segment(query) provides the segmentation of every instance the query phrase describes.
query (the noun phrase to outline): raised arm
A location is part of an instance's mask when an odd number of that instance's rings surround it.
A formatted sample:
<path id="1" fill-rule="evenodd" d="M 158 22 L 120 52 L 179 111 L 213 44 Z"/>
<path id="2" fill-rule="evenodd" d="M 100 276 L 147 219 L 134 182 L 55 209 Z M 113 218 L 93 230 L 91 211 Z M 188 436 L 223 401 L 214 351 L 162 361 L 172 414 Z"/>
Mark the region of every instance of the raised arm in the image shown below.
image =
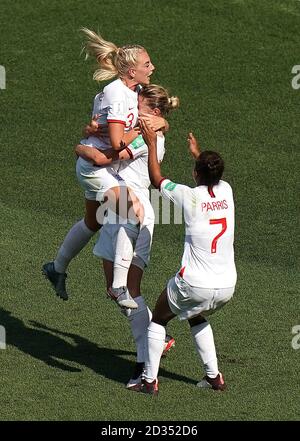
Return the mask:
<path id="1" fill-rule="evenodd" d="M 194 136 L 192 132 L 190 132 L 187 139 L 188 141 L 188 148 L 194 159 L 197 160 L 201 152 L 200 146 L 197 140 Z"/>
<path id="2" fill-rule="evenodd" d="M 161 171 L 159 163 L 157 157 L 157 137 L 156 133 L 142 117 L 140 120 L 140 125 L 142 133 L 144 140 L 148 147 L 148 164 L 149 176 L 152 184 L 155 188 L 159 188 L 159 186 L 163 178 L 161 175 Z"/>

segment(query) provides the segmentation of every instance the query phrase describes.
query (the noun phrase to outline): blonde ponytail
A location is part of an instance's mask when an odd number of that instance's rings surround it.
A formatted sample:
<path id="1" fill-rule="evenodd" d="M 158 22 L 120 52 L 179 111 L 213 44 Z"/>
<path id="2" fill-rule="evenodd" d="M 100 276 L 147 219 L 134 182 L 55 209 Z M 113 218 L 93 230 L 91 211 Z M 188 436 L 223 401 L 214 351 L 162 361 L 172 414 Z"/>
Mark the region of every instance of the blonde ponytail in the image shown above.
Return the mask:
<path id="1" fill-rule="evenodd" d="M 118 75 L 121 78 L 125 77 L 129 69 L 135 67 L 137 63 L 138 55 L 142 52 L 146 52 L 145 48 L 139 45 L 129 45 L 118 48 L 114 43 L 104 40 L 101 35 L 94 32 L 86 28 L 82 28 L 81 30 L 87 38 L 86 42 L 83 49 L 86 53 L 86 57 L 91 56 L 95 57 L 100 67 L 94 72 L 93 79 L 97 81 L 102 81 L 111 79 Z"/>
<path id="2" fill-rule="evenodd" d="M 97 81 L 102 81 L 111 79 L 118 75 L 118 71 L 115 65 L 115 61 L 118 51 L 118 49 L 116 45 L 103 39 L 102 36 L 86 28 L 82 28 L 81 30 L 87 38 L 83 49 L 86 53 L 86 58 L 89 56 L 94 56 L 96 59 L 100 67 L 95 71 L 93 75 L 93 79 Z"/>

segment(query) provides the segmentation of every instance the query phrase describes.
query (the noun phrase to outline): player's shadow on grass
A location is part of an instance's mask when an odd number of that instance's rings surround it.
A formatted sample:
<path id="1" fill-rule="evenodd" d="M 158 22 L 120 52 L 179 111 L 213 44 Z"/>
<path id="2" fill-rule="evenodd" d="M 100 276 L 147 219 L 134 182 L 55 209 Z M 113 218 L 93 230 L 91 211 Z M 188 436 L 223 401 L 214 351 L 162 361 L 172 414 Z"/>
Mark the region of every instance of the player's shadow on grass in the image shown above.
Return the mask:
<path id="1" fill-rule="evenodd" d="M 131 375 L 134 367 L 134 362 L 123 357 L 134 356 L 134 352 L 118 349 L 113 349 L 99 346 L 85 338 L 73 333 L 64 332 L 54 328 L 48 327 L 40 323 L 31 320 L 30 323 L 33 327 L 29 327 L 21 320 L 13 316 L 10 312 L 0 308 L 0 325 L 4 326 L 6 330 L 7 344 L 11 345 L 54 368 L 72 372 L 81 372 L 81 368 L 68 365 L 69 362 L 84 366 L 105 377 L 118 382 L 125 383 Z M 160 371 L 160 376 L 183 382 L 195 384 L 195 381 L 187 377 L 169 372 L 161 368 Z"/>

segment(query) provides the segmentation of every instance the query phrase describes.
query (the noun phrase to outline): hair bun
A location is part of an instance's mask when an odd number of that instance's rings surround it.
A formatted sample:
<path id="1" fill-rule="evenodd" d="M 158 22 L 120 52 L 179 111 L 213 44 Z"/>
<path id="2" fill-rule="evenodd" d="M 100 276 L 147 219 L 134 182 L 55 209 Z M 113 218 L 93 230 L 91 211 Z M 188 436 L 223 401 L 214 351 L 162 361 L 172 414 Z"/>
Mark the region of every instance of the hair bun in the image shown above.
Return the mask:
<path id="1" fill-rule="evenodd" d="M 175 109 L 175 108 L 179 107 L 180 102 L 178 97 L 171 96 L 173 97 L 169 97 L 168 100 L 169 106 L 171 109 Z"/>

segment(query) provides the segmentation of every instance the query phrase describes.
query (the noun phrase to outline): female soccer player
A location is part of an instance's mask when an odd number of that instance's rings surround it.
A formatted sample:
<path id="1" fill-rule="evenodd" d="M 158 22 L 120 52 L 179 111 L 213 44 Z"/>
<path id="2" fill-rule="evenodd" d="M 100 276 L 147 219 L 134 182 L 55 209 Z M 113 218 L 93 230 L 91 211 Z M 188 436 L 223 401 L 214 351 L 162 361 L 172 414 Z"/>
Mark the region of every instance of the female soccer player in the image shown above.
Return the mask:
<path id="1" fill-rule="evenodd" d="M 151 317 L 151 313 L 141 293 L 141 281 L 144 269 L 148 265 L 154 226 L 154 213 L 149 200 L 149 190 L 150 182 L 148 170 L 148 148 L 140 134 L 139 137 L 125 149 L 119 152 L 113 150 L 102 152 L 96 149 L 81 145 L 77 146 L 76 153 L 95 164 L 100 165 L 110 165 L 115 160 L 121 160 L 118 173 L 125 182 L 127 187 L 133 190 L 143 205 L 145 214 L 141 231 L 137 239 L 132 264 L 129 270 L 127 286 L 132 297 L 138 304 L 138 308 L 130 311 L 124 310 L 129 320 L 137 351 L 137 361 L 134 373 L 127 384 L 128 389 L 136 390 L 141 384 L 141 374 L 144 366 L 145 356 L 145 341 L 147 328 Z M 170 97 L 165 89 L 160 86 L 150 84 L 141 89 L 138 99 L 139 115 L 153 115 L 165 117 L 169 111 L 178 107 L 179 101 L 177 97 Z M 94 254 L 103 259 L 103 265 L 107 283 L 107 290 L 111 286 L 113 278 L 113 264 L 115 257 L 115 244 L 120 225 L 106 223 L 102 228 L 100 237 L 94 248 Z M 163 159 L 165 151 L 163 133 L 157 131 L 157 156 L 160 163 Z M 174 338 L 166 336 L 164 347 L 165 352 L 175 343 Z"/>
<path id="2" fill-rule="evenodd" d="M 98 122 L 103 126 L 108 126 L 108 135 L 100 138 L 92 136 L 80 142 L 104 150 L 112 148 L 117 151 L 131 143 L 140 133 L 134 129 L 136 124 L 138 112 L 137 105 L 137 94 L 140 84 L 149 84 L 150 78 L 154 68 L 146 49 L 138 45 L 130 45 L 119 48 L 112 43 L 104 40 L 101 36 L 87 29 L 82 29 L 88 39 L 85 47 L 86 53 L 95 56 L 99 65 L 94 74 L 94 79 L 98 81 L 107 80 L 119 76 L 116 80 L 107 85 L 103 91 L 95 97 L 93 113 L 101 115 Z M 86 186 L 85 197 L 85 217 L 74 225 L 68 233 L 61 246 L 54 261 L 43 265 L 43 273 L 50 281 L 58 296 L 64 300 L 68 299 L 65 282 L 67 276 L 66 270 L 70 262 L 88 242 L 101 226 L 96 220 L 96 212 L 99 206 L 99 201 L 95 198 L 99 190 L 105 190 L 115 185 L 115 172 L 114 167 L 95 167 L 85 161 L 79 161 L 77 165 L 77 174 L 84 178 Z M 132 260 L 127 258 L 122 261 L 124 249 L 129 255 L 133 253 L 132 244 L 127 232 L 123 227 L 119 232 L 120 236 L 117 245 L 117 253 L 120 246 L 121 262 L 115 262 L 114 280 L 112 294 L 121 306 L 132 307 L 137 307 L 127 291 L 122 288 L 126 283 L 128 268 L 124 263 Z"/>
<path id="3" fill-rule="evenodd" d="M 236 273 L 233 244 L 234 240 L 234 203 L 232 190 L 229 184 L 221 179 L 224 168 L 224 162 L 218 153 L 211 151 L 205 151 L 201 153 L 196 140 L 190 132 L 188 139 L 191 151 L 195 159 L 194 177 L 197 186 L 193 188 L 173 182 L 162 177 L 156 151 L 156 134 L 145 122 L 141 121 L 142 135 L 149 148 L 148 166 L 151 183 L 160 190 L 161 194 L 183 208 L 186 234 L 181 268 L 174 277 L 169 280 L 167 286 L 158 298 L 148 330 L 145 368 L 141 392 L 158 395 L 158 371 L 166 334 L 165 327 L 170 320 L 177 316 L 182 320 L 188 319 L 196 348 L 204 365 L 206 375 L 196 386 L 220 390 L 224 390 L 226 386 L 222 375 L 219 371 L 212 329 L 205 317 L 225 305 L 231 298 L 234 292 L 236 280 Z"/>

